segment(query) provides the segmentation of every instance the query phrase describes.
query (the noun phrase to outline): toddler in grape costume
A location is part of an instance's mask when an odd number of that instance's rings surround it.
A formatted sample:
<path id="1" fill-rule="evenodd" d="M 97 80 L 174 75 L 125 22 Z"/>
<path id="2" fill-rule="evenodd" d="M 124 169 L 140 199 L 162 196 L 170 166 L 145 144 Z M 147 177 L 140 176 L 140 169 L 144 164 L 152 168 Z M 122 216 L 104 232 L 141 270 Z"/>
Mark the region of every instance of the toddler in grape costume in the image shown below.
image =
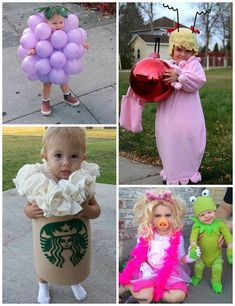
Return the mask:
<path id="1" fill-rule="evenodd" d="M 46 130 L 42 142 L 42 149 L 41 154 L 45 161 L 45 164 L 26 164 L 19 170 L 15 179 L 13 180 L 20 195 L 26 196 L 28 200 L 25 210 L 26 215 L 32 220 L 34 257 L 35 267 L 39 282 L 38 303 L 50 303 L 49 287 L 48 283 L 71 286 L 76 298 L 80 301 L 86 298 L 87 294 L 85 290 L 80 284 L 89 275 L 90 269 L 91 247 L 90 220 L 98 217 L 100 213 L 100 208 L 95 198 L 95 182 L 96 178 L 99 174 L 99 168 L 96 164 L 86 162 L 86 142 L 85 129 L 78 127 L 51 127 Z"/>
<path id="2" fill-rule="evenodd" d="M 26 74 L 28 79 L 33 81 L 40 80 L 43 84 L 41 112 L 45 116 L 51 114 L 50 97 L 51 84 L 59 84 L 63 93 L 65 102 L 72 106 L 76 106 L 80 103 L 79 99 L 71 94 L 68 82 L 70 74 L 76 74 L 81 72 L 82 68 L 81 58 L 84 54 L 84 50 L 89 48 L 89 45 L 86 41 L 87 35 L 84 29 L 80 27 L 78 17 L 74 14 L 69 14 L 68 10 L 61 6 L 44 7 L 39 9 L 40 13 L 30 16 L 28 20 L 28 28 L 25 29 L 20 40 L 20 45 L 18 49 L 18 55 L 22 60 L 22 69 Z"/>
<path id="3" fill-rule="evenodd" d="M 216 206 L 213 200 L 209 195 L 209 191 L 204 189 L 202 196 L 196 197 L 192 196 L 189 201 L 193 203 L 193 209 L 195 217 L 193 219 L 194 223 L 192 229 L 190 237 L 190 246 L 191 244 L 190 258 L 197 259 L 195 265 L 195 274 L 192 279 L 192 285 L 197 285 L 201 281 L 203 272 L 205 266 L 211 267 L 212 271 L 211 283 L 213 291 L 218 294 L 222 293 L 222 285 L 221 280 L 223 260 L 222 257 L 222 251 L 218 244 L 219 235 L 223 235 L 227 245 L 227 259 L 230 265 L 232 262 L 232 235 L 228 228 L 224 222 L 216 218 L 215 214 L 216 210 Z M 197 258 L 196 251 L 196 246 L 200 246 L 201 254 L 200 258 Z"/>

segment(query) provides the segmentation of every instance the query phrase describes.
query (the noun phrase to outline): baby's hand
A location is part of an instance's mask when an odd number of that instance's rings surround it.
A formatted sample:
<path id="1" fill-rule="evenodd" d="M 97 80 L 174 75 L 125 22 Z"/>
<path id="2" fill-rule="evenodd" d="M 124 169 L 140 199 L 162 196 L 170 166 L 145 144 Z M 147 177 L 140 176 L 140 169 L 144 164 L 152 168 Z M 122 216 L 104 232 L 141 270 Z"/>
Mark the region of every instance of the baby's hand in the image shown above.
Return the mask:
<path id="1" fill-rule="evenodd" d="M 28 56 L 35 55 L 36 54 L 36 50 L 33 48 L 29 50 L 27 54 L 30 55 Z"/>
<path id="2" fill-rule="evenodd" d="M 176 71 L 176 69 L 171 68 L 167 70 L 164 74 L 164 79 L 163 77 L 164 82 L 170 82 L 168 83 L 175 82 L 178 80 L 178 75 Z"/>
<path id="3" fill-rule="evenodd" d="M 84 48 L 89 49 L 90 46 L 88 42 L 84 42 L 83 45 Z"/>
<path id="4" fill-rule="evenodd" d="M 44 214 L 42 209 L 39 208 L 35 202 L 32 203 L 28 202 L 27 203 L 24 209 L 25 213 L 30 219 L 34 219 L 38 218 L 43 217 Z"/>
<path id="5" fill-rule="evenodd" d="M 201 254 L 200 248 L 197 246 L 192 246 L 191 248 L 191 245 L 188 249 L 188 254 L 184 256 L 184 259 L 182 261 L 183 265 L 185 263 L 192 263 L 196 261 L 198 257 L 199 258 Z M 195 254 L 196 254 L 195 258 L 192 258 L 191 255 L 192 249 L 195 249 Z"/>
<path id="6" fill-rule="evenodd" d="M 199 257 L 200 257 L 201 253 L 200 248 L 197 246 L 193 246 L 191 247 L 190 245 L 188 252 L 189 257 L 190 259 L 195 260 Z"/>
<path id="7" fill-rule="evenodd" d="M 76 219 L 78 219 L 81 217 L 85 217 L 89 219 L 93 219 L 97 218 L 100 214 L 100 209 L 99 205 L 96 200 L 94 196 L 92 198 L 85 201 L 81 204 L 81 208 L 82 206 L 83 210 L 73 217 Z"/>

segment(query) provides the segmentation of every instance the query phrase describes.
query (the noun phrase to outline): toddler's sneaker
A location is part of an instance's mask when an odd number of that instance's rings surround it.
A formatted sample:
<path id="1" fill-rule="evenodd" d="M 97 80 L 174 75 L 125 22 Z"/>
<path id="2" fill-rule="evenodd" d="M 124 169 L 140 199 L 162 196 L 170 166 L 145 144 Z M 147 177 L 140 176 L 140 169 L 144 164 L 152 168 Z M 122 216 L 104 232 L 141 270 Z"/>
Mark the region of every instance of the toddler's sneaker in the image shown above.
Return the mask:
<path id="1" fill-rule="evenodd" d="M 41 113 L 45 116 L 47 116 L 51 114 L 51 111 L 50 100 L 46 100 L 48 101 L 42 101 L 41 108 Z"/>
<path id="2" fill-rule="evenodd" d="M 64 95 L 64 101 L 70 105 L 72 106 L 76 106 L 80 104 L 80 103 L 79 99 L 75 96 L 72 96 L 71 92 L 69 95 Z"/>

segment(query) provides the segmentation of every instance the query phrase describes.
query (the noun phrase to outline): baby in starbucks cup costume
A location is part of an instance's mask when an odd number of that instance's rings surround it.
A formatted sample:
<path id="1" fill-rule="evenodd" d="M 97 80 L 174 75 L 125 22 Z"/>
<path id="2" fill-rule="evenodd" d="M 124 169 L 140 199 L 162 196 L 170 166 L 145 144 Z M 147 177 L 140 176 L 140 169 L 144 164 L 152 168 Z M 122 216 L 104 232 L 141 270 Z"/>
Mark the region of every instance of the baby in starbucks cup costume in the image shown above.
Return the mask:
<path id="1" fill-rule="evenodd" d="M 44 160 L 44 164 L 27 164 L 20 169 L 15 179 L 13 180 L 20 195 L 27 196 L 28 202 L 25 207 L 25 212 L 28 217 L 32 219 L 33 231 L 33 242 L 35 266 L 39 281 L 38 303 L 50 303 L 50 298 L 48 282 L 61 285 L 70 285 L 76 298 L 80 301 L 86 298 L 87 294 L 85 290 L 80 284 L 88 276 L 90 271 L 91 243 L 89 219 L 93 219 L 98 217 L 100 213 L 100 208 L 95 198 L 95 184 L 96 178 L 99 174 L 99 168 L 96 164 L 86 162 L 86 138 L 85 129 L 80 127 L 49 127 L 43 136 L 41 153 Z"/>

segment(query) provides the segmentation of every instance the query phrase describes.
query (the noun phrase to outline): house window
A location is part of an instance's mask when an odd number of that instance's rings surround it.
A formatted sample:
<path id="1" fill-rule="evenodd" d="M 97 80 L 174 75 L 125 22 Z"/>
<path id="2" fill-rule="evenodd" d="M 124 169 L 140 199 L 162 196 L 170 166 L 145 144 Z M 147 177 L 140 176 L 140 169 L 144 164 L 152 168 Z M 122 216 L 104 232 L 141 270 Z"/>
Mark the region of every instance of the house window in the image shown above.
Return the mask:
<path id="1" fill-rule="evenodd" d="M 140 59 L 140 49 L 137 49 L 137 59 Z"/>

